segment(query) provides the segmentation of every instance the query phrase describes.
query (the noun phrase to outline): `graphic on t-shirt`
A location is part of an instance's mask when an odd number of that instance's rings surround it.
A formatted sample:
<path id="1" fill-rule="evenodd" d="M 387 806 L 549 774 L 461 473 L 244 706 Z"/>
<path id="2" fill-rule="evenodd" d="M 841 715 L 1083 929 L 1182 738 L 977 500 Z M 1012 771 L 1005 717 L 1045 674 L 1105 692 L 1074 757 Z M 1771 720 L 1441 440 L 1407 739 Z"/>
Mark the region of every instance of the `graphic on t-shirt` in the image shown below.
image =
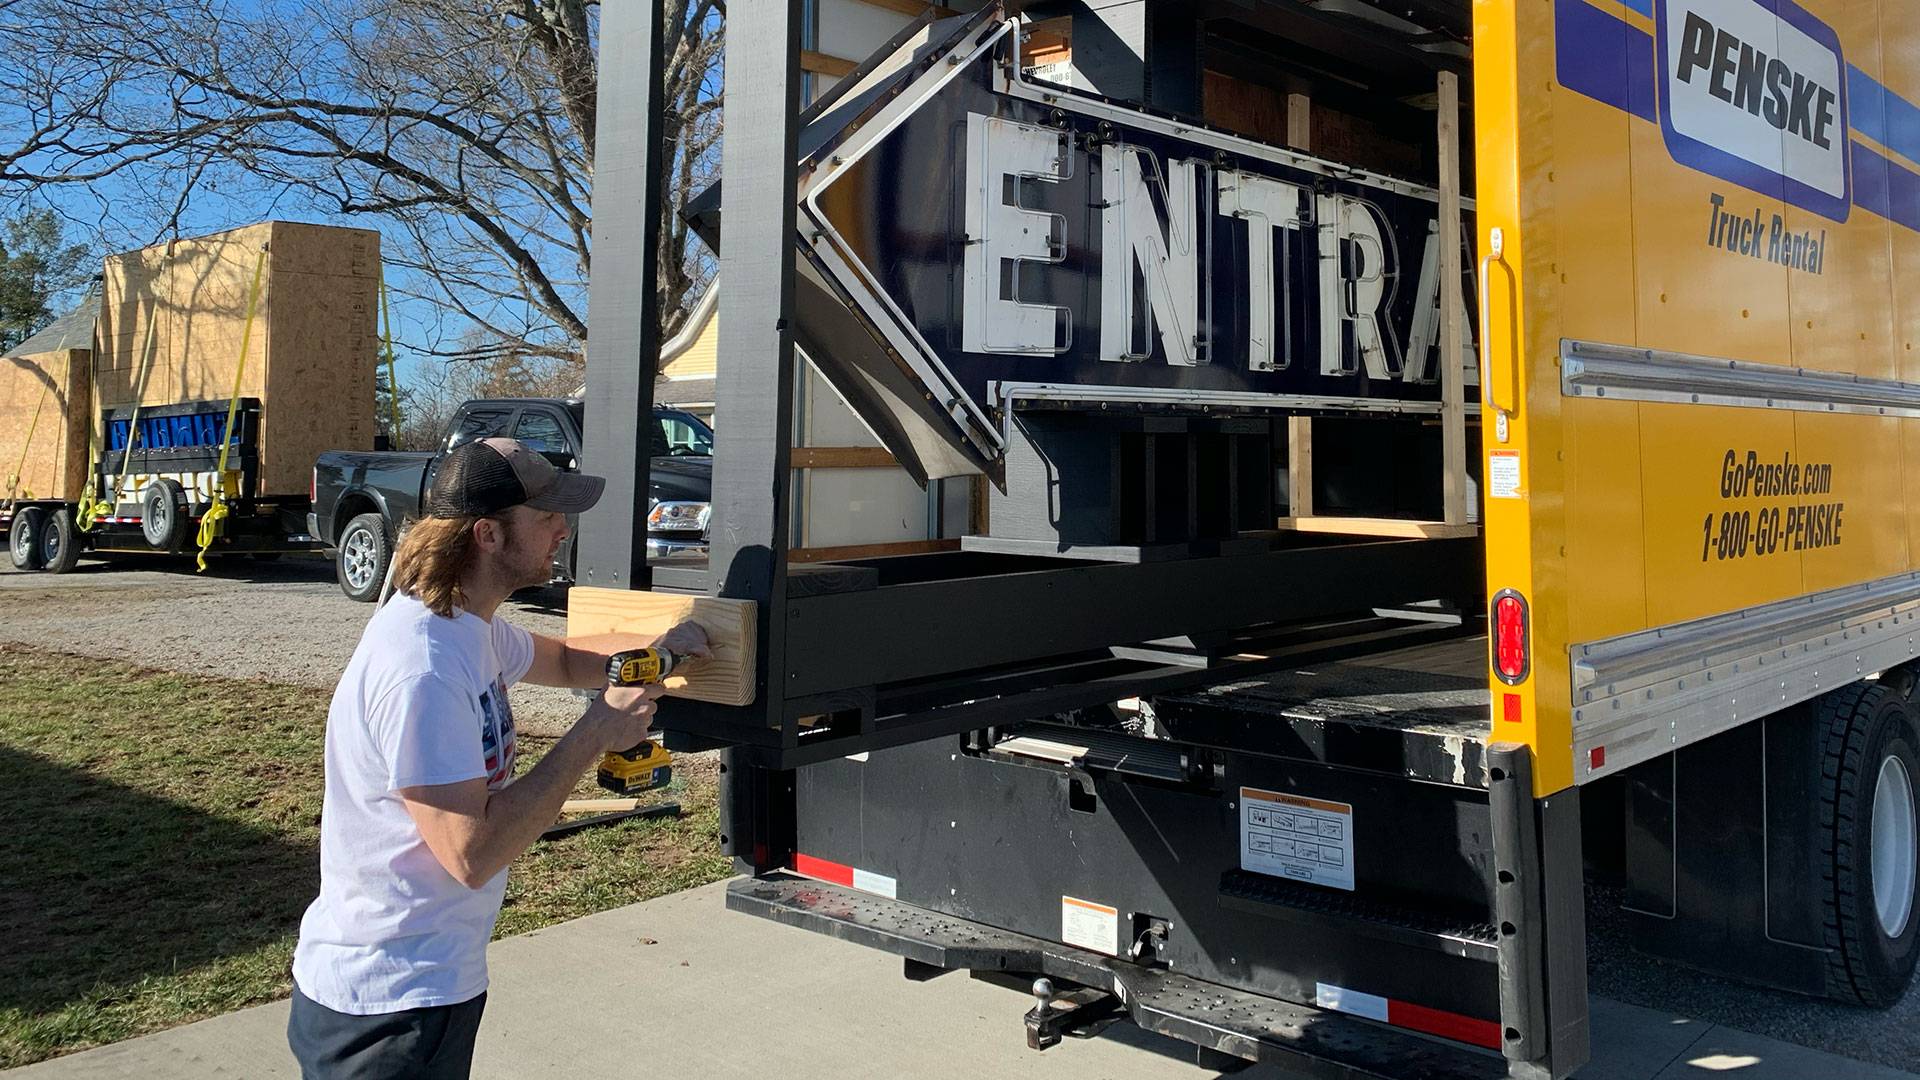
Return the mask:
<path id="1" fill-rule="evenodd" d="M 504 783 L 512 774 L 517 748 L 517 743 L 511 707 L 504 682 L 497 679 L 493 687 L 480 697 L 481 733 L 485 767 L 489 788 L 496 788 Z"/>

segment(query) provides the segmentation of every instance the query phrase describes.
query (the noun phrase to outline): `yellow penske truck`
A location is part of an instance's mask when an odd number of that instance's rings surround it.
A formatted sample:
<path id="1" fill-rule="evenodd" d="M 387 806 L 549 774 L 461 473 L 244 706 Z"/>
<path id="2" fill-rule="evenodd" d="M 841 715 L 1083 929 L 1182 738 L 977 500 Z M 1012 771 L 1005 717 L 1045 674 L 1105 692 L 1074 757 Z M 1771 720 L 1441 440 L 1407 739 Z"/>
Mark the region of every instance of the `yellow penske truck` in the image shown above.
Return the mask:
<path id="1" fill-rule="evenodd" d="M 672 747 L 724 747 L 722 839 L 743 869 L 728 906 L 900 955 L 911 979 L 964 970 L 1031 990 L 1030 1044 L 1119 1018 L 1192 1042 L 1204 1063 L 1270 1061 L 1325 1077 L 1567 1076 L 1588 1060 L 1587 886 L 1613 886 L 1634 947 L 1751 982 L 1877 1007 L 1907 994 L 1920 950 L 1917 671 L 1920 629 L 1920 13 L 1829 0 L 1365 0 L 987 4 L 977 10 L 736 0 L 728 14 L 725 183 L 688 210 L 721 252 L 712 546 L 705 566 L 647 566 L 634 524 L 645 513 L 646 457 L 608 441 L 609 497 L 584 520 L 572 618 L 582 631 L 700 617 L 721 647 L 660 710 Z M 650 230 L 658 218 L 657 34 L 639 8 L 603 13 L 603 66 L 587 430 L 612 441 L 650 407 Z M 890 557 L 793 558 L 790 502 L 805 466 L 790 418 L 809 363 L 914 478 L 970 495 L 928 550 Z"/>

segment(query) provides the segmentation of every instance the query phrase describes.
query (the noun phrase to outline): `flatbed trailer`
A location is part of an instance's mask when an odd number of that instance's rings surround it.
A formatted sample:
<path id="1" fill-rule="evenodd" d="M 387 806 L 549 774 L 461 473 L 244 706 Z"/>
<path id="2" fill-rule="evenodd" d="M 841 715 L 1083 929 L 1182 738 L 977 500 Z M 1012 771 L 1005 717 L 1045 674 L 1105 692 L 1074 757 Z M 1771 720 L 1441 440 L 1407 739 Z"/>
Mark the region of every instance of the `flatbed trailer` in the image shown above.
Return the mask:
<path id="1" fill-rule="evenodd" d="M 15 569 L 61 573 L 71 570 L 82 553 L 198 554 L 200 522 L 212 504 L 215 485 L 219 483 L 229 506 L 207 551 L 209 555 L 270 555 L 320 551 L 323 545 L 305 529 L 311 493 L 261 493 L 257 444 L 261 408 L 259 400 L 245 397 L 235 404 L 232 441 L 220 473 L 222 435 L 227 423 L 228 401 L 209 401 L 107 411 L 100 418 L 107 446 L 94 464 L 87 491 L 103 493 L 99 503 L 88 507 L 77 501 L 29 497 L 0 501 L 0 530 L 6 533 Z M 142 433 L 129 444 L 129 428 L 137 422 Z"/>
<path id="2" fill-rule="evenodd" d="M 1030 1045 L 1120 1017 L 1193 1043 L 1204 1064 L 1271 1060 L 1318 1076 L 1568 1076 L 1588 1059 L 1585 882 L 1621 885 L 1633 941 L 1652 952 L 1749 981 L 1876 1006 L 1906 993 L 1917 960 L 1915 618 L 1920 615 L 1920 374 L 1909 289 L 1920 227 L 1903 192 L 1920 191 L 1910 26 L 1889 14 L 1735 0 L 1377 5 L 1254 2 L 999 5 L 912 22 L 801 109 L 821 26 L 807 5 L 743 0 L 729 7 L 728 68 L 726 187 L 689 211 L 721 251 L 719 421 L 709 562 L 648 568 L 635 531 L 647 464 L 629 445 L 589 447 L 609 471 L 609 497 L 581 522 L 581 580 L 655 615 L 690 599 L 729 616 L 721 657 L 744 675 L 745 694 L 670 697 L 658 719 L 672 747 L 722 747 L 722 842 L 742 872 L 728 906 L 902 955 L 909 979 L 960 969 L 1031 988 Z M 650 408 L 661 40 L 647 17 L 609 10 L 602 53 L 654 61 L 602 68 L 594 310 L 588 365 L 589 432 L 610 439 Z M 923 478 L 980 475 L 976 527 L 953 553 L 788 565 L 794 346 L 803 347 L 902 465 Z"/>

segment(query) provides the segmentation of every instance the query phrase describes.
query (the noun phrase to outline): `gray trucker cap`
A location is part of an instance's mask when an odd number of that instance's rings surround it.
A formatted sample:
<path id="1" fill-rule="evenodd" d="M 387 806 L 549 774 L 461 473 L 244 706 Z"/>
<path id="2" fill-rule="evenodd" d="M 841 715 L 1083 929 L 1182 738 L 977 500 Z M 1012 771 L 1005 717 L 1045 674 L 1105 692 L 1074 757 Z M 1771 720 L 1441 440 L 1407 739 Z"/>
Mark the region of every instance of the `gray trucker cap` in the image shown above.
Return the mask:
<path id="1" fill-rule="evenodd" d="M 436 472 L 424 509 L 430 517 L 488 516 L 522 503 L 534 509 L 572 514 L 584 511 L 596 503 L 606 487 L 604 477 L 562 471 L 553 465 L 546 457 L 517 439 L 489 438 L 462 445 L 447 455 Z"/>

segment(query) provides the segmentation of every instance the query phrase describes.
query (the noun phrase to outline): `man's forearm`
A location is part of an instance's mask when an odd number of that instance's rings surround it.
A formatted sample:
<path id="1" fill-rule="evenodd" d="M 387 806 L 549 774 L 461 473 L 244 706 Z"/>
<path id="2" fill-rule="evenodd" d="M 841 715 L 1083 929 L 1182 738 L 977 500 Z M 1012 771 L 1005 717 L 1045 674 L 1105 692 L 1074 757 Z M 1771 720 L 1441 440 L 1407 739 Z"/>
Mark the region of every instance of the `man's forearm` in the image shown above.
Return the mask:
<path id="1" fill-rule="evenodd" d="M 631 634 L 602 634 L 563 639 L 552 639 L 560 650 L 562 674 L 560 685 L 584 689 L 597 688 L 606 685 L 606 665 L 610 655 L 621 650 L 645 647 L 653 641 L 652 636 Z"/>
<path id="2" fill-rule="evenodd" d="M 490 879 L 527 849 L 557 818 L 560 808 L 582 774 L 596 763 L 601 751 L 599 742 L 585 729 L 587 722 L 583 720 L 562 737 L 524 776 L 489 796 L 486 807 L 484 836 L 472 861 L 477 865 L 481 882 Z"/>

